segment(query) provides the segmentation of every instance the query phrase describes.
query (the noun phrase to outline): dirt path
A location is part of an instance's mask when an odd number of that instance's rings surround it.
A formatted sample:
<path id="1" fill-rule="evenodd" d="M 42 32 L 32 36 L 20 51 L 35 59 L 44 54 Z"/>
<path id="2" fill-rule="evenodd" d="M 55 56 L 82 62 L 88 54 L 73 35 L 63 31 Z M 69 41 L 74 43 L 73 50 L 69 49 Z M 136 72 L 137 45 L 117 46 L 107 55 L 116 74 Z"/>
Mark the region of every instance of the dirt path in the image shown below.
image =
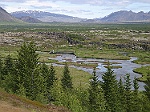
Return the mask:
<path id="1" fill-rule="evenodd" d="M 4 101 L 0 101 L 0 112 L 31 112 L 31 111 L 24 108 L 15 107 L 10 103 Z"/>

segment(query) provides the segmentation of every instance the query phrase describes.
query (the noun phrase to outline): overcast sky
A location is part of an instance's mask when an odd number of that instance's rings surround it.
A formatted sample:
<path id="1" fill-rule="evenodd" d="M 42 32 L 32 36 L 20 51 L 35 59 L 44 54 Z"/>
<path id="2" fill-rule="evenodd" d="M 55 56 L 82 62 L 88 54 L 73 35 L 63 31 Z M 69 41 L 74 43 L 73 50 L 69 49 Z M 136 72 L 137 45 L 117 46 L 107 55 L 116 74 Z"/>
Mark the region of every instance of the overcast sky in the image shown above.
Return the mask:
<path id="1" fill-rule="evenodd" d="M 72 16 L 76 17 L 85 18 L 90 18 L 88 19 L 94 18 L 98 18 L 106 16 L 111 13 L 114 12 L 121 10 L 131 10 L 135 12 L 143 11 L 145 12 L 149 12 L 150 10 L 150 0 L 0 0 L 0 6 L 6 10 L 6 11 L 10 12 L 26 10 L 32 10 L 45 11 L 53 13 L 63 14 Z"/>

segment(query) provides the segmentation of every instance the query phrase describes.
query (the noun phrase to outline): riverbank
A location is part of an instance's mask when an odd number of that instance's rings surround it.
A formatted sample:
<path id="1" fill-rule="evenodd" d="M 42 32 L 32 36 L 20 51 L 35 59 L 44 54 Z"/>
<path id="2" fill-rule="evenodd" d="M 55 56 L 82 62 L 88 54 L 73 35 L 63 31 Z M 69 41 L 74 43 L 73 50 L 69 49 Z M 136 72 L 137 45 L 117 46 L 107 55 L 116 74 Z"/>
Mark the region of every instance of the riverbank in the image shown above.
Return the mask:
<path id="1" fill-rule="evenodd" d="M 142 66 L 141 68 L 137 68 L 133 70 L 134 72 L 142 75 L 142 77 L 136 79 L 139 81 L 144 82 L 146 81 L 149 76 L 150 78 L 150 66 Z"/>

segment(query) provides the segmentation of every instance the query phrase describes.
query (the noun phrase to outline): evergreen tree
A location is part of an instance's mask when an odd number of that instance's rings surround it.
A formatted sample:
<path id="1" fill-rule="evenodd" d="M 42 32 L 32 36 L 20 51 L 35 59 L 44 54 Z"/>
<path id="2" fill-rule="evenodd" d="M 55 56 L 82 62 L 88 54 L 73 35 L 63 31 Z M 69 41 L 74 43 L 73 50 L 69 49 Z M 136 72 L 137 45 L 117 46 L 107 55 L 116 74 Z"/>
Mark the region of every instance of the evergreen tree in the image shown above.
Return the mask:
<path id="1" fill-rule="evenodd" d="M 102 78 L 103 80 L 102 87 L 104 91 L 105 98 L 107 103 L 107 107 L 106 110 L 113 112 L 119 112 L 121 111 L 119 106 L 120 104 L 118 96 L 118 85 L 117 81 L 115 77 L 115 75 L 113 75 L 114 73 L 111 69 L 109 65 L 108 64 L 107 71 L 107 72 L 103 74 Z"/>
<path id="2" fill-rule="evenodd" d="M 4 66 L 2 72 L 3 76 L 7 75 L 12 73 L 14 69 L 14 65 L 13 60 L 9 54 L 5 59 L 4 62 Z"/>
<path id="3" fill-rule="evenodd" d="M 133 112 L 133 111 L 132 108 L 133 110 L 132 105 L 132 100 L 133 100 L 131 92 L 131 85 L 130 74 L 126 74 L 125 81 L 125 96 L 126 100 L 125 98 L 126 102 L 126 112 Z"/>
<path id="4" fill-rule="evenodd" d="M 104 112 L 106 108 L 106 102 L 105 101 L 103 92 L 101 87 L 98 81 L 98 77 L 96 75 L 95 67 L 93 71 L 93 76 L 91 81 L 90 81 L 89 96 L 89 112 Z"/>
<path id="5" fill-rule="evenodd" d="M 35 76 L 34 74 L 35 78 L 34 76 L 34 83 L 32 84 L 34 84 L 33 88 L 34 86 L 33 93 L 33 99 L 35 99 L 35 100 L 45 104 L 49 101 L 46 100 L 48 100 L 46 96 L 47 95 L 47 91 L 46 87 L 47 85 L 46 84 L 46 80 L 42 74 L 39 69 L 36 69 L 34 72 Z"/>
<path id="6" fill-rule="evenodd" d="M 26 92 L 26 96 L 31 99 L 34 100 L 35 97 L 33 97 L 34 85 L 35 82 L 34 78 L 36 77 L 34 73 L 34 72 L 38 66 L 38 53 L 37 55 L 36 50 L 37 50 L 35 44 L 32 42 L 28 43 L 25 43 L 23 44 L 18 52 L 17 59 L 17 67 L 16 65 L 17 73 L 17 79 L 19 79 L 15 82 L 17 82 L 17 86 L 18 86 L 23 83 L 23 87 L 25 88 Z M 19 89 L 19 87 L 16 88 Z"/>
<path id="7" fill-rule="evenodd" d="M 47 91 L 48 95 L 47 93 L 48 100 L 49 102 L 54 100 L 54 99 L 51 94 L 52 89 L 54 84 L 56 81 L 57 80 L 55 71 L 53 65 L 51 65 L 49 72 L 49 73 L 46 79 L 47 87 Z"/>
<path id="8" fill-rule="evenodd" d="M 133 112 L 142 112 L 142 108 L 140 98 L 138 96 L 138 92 L 139 86 L 138 82 L 136 78 L 134 78 L 133 82 L 134 86 L 133 84 L 134 88 L 134 90 L 132 94 L 133 94 L 133 100 L 132 103 L 133 101 L 132 106 L 133 110 L 132 108 Z"/>
<path id="9" fill-rule="evenodd" d="M 2 73 L 3 65 L 1 57 L 0 58 L 0 87 L 2 87 Z"/>
<path id="10" fill-rule="evenodd" d="M 63 76 L 61 80 L 62 88 L 65 89 L 72 89 L 73 88 L 72 79 L 70 75 L 70 71 L 69 71 L 67 63 L 65 63 L 64 69 Z"/>
<path id="11" fill-rule="evenodd" d="M 119 89 L 118 87 L 118 94 L 120 95 L 118 95 L 120 103 L 120 106 L 122 110 L 122 112 L 125 112 L 125 103 L 126 105 L 125 98 L 125 88 L 121 78 L 120 79 L 118 85 Z"/>
<path id="12" fill-rule="evenodd" d="M 145 83 L 147 85 L 144 86 L 145 90 L 145 94 L 148 98 L 150 102 L 150 77 L 148 77 Z M 149 72 L 149 74 L 150 74 L 150 73 Z"/>
<path id="13" fill-rule="evenodd" d="M 4 60 L 4 64 L 1 75 L 3 85 L 2 83 L 2 85 L 7 92 L 14 92 L 15 90 L 15 86 L 16 82 L 15 81 L 16 77 L 15 72 L 15 65 L 13 60 L 11 56 L 9 54 Z"/>

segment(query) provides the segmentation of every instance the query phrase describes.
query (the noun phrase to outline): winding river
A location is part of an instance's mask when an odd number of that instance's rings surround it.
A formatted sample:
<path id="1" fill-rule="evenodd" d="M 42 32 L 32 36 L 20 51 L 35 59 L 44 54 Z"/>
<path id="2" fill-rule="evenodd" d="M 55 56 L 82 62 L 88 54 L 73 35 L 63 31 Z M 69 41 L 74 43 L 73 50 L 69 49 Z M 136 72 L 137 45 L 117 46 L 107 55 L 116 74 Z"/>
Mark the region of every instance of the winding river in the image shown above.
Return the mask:
<path id="1" fill-rule="evenodd" d="M 112 66 L 120 66 L 123 68 L 113 69 L 114 73 L 116 76 L 117 80 L 119 80 L 121 76 L 123 80 L 124 78 L 124 77 L 127 73 L 131 75 L 130 76 L 131 82 L 134 78 L 135 77 L 141 77 L 141 75 L 137 73 L 135 73 L 134 74 L 133 69 L 138 68 L 142 66 L 146 66 L 145 65 L 137 64 L 132 62 L 132 61 L 138 59 L 135 57 L 131 57 L 130 60 L 109 60 L 110 63 L 113 63 Z M 98 63 L 97 69 L 96 70 L 96 74 L 97 74 L 100 81 L 102 81 L 102 74 L 104 74 L 105 73 L 107 69 L 103 66 L 106 66 L 102 63 L 109 61 L 108 60 L 100 59 L 81 58 L 77 58 L 75 55 L 69 54 L 60 54 L 55 58 L 50 58 L 48 59 L 58 60 L 60 62 L 65 62 L 69 61 L 69 62 L 86 63 Z M 70 66 L 87 72 L 88 72 L 92 74 L 93 69 L 80 67 L 72 66 Z M 142 82 L 138 82 L 139 84 L 139 90 L 144 90 L 144 83 Z"/>

